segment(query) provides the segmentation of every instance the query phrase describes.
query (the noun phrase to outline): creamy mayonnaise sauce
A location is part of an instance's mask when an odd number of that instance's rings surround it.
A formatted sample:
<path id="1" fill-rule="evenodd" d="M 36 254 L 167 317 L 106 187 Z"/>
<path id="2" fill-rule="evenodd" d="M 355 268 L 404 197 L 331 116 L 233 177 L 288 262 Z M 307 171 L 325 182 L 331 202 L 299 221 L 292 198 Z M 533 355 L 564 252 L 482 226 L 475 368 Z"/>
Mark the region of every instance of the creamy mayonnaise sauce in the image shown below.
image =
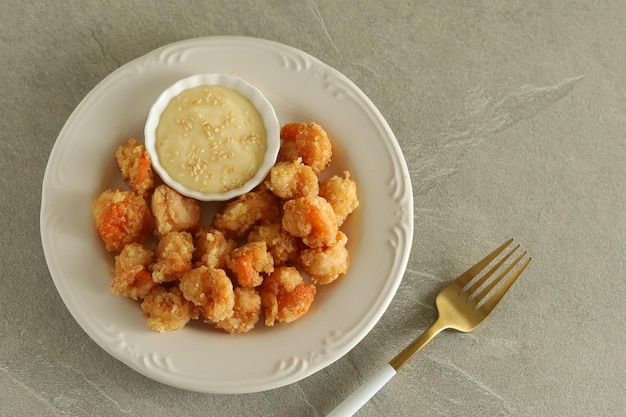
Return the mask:
<path id="1" fill-rule="evenodd" d="M 266 130 L 261 116 L 249 100 L 238 92 L 220 85 L 203 85 L 185 90 L 171 100 L 162 114 L 156 132 L 156 147 L 160 163 L 173 179 L 189 189 L 205 193 L 218 193 L 241 187 L 247 181 L 252 178 L 261 165 L 266 148 Z"/>

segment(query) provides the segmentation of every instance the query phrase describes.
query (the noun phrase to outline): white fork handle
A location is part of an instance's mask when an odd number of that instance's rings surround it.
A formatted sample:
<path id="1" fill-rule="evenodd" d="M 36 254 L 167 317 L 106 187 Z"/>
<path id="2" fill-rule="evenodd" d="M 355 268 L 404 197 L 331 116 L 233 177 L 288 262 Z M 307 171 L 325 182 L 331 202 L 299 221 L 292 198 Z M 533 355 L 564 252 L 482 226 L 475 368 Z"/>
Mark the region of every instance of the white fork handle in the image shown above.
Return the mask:
<path id="1" fill-rule="evenodd" d="M 379 391 L 397 372 L 390 364 L 384 364 L 386 365 L 371 377 L 332 411 L 326 417 L 348 417 L 353 415 Z"/>

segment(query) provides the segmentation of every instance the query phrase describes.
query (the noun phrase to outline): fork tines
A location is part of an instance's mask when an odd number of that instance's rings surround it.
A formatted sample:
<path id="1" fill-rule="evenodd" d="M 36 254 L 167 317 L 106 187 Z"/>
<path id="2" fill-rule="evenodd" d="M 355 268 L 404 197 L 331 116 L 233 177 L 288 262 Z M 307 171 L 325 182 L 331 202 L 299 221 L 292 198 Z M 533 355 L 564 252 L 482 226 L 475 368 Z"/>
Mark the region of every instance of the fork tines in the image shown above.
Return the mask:
<path id="1" fill-rule="evenodd" d="M 489 309 L 493 308 L 498 301 L 511 286 L 530 262 L 532 258 L 526 256 L 528 252 L 524 251 L 511 261 L 510 259 L 515 252 L 520 248 L 519 244 L 505 252 L 510 246 L 514 239 L 510 239 L 479 262 L 459 277 L 459 281 L 464 285 L 458 294 L 468 294 L 467 302 L 472 302 L 476 304 L 475 308 L 481 308 L 483 305 Z M 502 269 L 496 277 L 492 275 Z M 520 262 L 526 257 L 525 261 L 521 263 Z"/>

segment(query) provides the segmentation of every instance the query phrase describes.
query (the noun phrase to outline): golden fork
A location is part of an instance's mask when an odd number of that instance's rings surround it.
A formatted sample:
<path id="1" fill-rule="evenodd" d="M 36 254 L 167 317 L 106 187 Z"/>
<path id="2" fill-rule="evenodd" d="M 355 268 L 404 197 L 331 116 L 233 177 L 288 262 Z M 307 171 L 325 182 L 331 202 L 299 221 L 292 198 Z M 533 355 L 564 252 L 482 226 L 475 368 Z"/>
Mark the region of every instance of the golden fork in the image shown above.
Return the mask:
<path id="1" fill-rule="evenodd" d="M 329 414 L 328 417 L 351 416 L 357 411 L 371 398 L 412 358 L 431 340 L 441 331 L 447 329 L 453 329 L 463 332 L 469 332 L 473 330 L 484 320 L 500 301 L 511 286 L 530 262 L 532 258 L 526 256 L 526 252 L 522 252 L 515 260 L 506 264 L 507 260 L 519 249 L 519 244 L 511 249 L 496 262 L 495 261 L 502 252 L 511 245 L 514 239 L 510 239 L 460 276 L 441 291 L 436 298 L 436 304 L 439 316 L 432 326 L 416 339 Z M 478 275 L 492 263 L 496 263 L 484 274 Z M 489 281 L 490 276 L 501 270 L 495 278 Z M 520 264 L 525 256 L 526 260 Z"/>

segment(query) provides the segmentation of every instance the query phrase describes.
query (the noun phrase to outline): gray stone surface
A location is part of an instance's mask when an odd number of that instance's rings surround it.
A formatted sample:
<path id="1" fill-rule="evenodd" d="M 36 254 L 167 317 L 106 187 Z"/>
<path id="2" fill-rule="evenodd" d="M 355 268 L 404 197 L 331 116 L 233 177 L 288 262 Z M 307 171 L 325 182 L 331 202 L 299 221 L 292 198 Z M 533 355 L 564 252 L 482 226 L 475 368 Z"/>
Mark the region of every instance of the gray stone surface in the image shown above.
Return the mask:
<path id="1" fill-rule="evenodd" d="M 513 237 L 532 253 L 534 262 L 491 318 L 473 334 L 445 333 L 438 337 L 359 412 L 358 416 L 579 416 L 622 415 L 625 406 L 626 356 L 624 258 L 626 243 L 626 70 L 626 4 L 618 1 L 387 2 L 369 1 L 79 1 L 4 0 L 0 4 L 0 210 L 2 285 L 0 292 L 0 416 L 323 416 L 435 319 L 434 296 L 446 283 L 506 238 Z M 227 396 L 185 392 L 147 379 L 111 357 L 87 336 L 66 309 L 48 273 L 39 237 L 41 186 L 47 159 L 57 136 L 74 107 L 103 78 L 123 64 L 162 45 L 188 38 L 215 35 L 243 35 L 278 41 L 303 50 L 346 74 L 374 101 L 396 134 L 411 172 L 415 198 L 415 236 L 408 268 L 396 297 L 375 329 L 345 357 L 309 378 L 292 385 L 262 393 Z"/>

